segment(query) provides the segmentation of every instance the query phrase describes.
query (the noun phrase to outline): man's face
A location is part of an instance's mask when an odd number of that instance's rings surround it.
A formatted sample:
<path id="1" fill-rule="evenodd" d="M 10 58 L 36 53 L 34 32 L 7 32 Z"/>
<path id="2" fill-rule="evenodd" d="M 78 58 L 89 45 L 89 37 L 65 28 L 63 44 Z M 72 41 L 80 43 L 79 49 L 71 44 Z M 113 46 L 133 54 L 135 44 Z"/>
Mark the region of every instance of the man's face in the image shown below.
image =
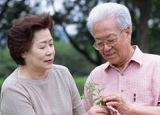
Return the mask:
<path id="1" fill-rule="evenodd" d="M 109 18 L 105 18 L 95 23 L 93 27 L 93 33 L 95 40 L 96 43 L 103 43 L 103 48 L 100 50 L 99 51 L 103 58 L 107 60 L 112 64 L 116 65 L 117 67 L 120 66 L 124 65 L 129 59 L 131 55 L 130 56 L 131 51 L 131 47 L 132 48 L 130 43 L 131 39 L 130 30 L 129 28 L 123 29 L 125 30 L 120 30 L 118 26 L 116 24 L 115 18 L 113 17 L 107 17 Z M 113 47 L 106 44 L 110 42 L 111 42 L 113 38 L 118 40 L 114 41 Z M 105 39 L 105 43 L 104 41 Z"/>

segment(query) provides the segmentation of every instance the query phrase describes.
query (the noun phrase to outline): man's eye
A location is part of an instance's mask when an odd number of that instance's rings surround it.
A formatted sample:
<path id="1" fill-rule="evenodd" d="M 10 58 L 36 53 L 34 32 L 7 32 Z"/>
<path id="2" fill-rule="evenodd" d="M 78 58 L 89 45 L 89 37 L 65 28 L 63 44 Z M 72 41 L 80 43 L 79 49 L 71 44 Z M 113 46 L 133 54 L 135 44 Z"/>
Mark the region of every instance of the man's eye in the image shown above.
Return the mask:
<path id="1" fill-rule="evenodd" d="M 111 39 L 106 41 L 109 43 L 111 43 L 115 41 L 115 39 Z"/>
<path id="2" fill-rule="evenodd" d="M 107 39 L 108 44 L 109 43 L 112 43 L 116 41 L 117 39 L 117 37 L 115 36 L 113 36 Z"/>
<path id="3" fill-rule="evenodd" d="M 100 42 L 96 44 L 99 46 L 103 46 L 103 42 Z"/>

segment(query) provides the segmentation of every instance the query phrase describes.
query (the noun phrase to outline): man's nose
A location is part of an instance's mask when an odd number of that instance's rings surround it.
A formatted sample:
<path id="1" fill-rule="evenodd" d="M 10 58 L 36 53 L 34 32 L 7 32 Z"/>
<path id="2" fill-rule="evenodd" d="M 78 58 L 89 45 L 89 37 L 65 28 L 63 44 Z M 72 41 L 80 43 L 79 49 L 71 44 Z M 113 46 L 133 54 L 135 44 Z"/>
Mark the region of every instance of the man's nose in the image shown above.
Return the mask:
<path id="1" fill-rule="evenodd" d="M 110 44 L 109 46 L 108 44 L 105 40 L 103 44 L 103 49 L 106 50 L 110 50 L 111 48 Z"/>

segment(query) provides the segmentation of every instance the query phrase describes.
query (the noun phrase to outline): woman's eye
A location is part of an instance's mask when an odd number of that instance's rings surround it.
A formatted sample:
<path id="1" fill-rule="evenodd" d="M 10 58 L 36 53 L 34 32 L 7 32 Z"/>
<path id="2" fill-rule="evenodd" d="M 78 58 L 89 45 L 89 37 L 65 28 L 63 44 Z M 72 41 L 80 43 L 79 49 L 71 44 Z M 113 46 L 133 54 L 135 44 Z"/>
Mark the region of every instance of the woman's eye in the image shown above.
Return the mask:
<path id="1" fill-rule="evenodd" d="M 53 46 L 53 44 L 50 44 L 48 45 Z"/>
<path id="2" fill-rule="evenodd" d="M 38 48 L 43 49 L 45 49 L 46 46 L 44 45 L 42 45 Z"/>
<path id="3" fill-rule="evenodd" d="M 46 47 L 40 47 L 40 49 L 44 49 Z"/>

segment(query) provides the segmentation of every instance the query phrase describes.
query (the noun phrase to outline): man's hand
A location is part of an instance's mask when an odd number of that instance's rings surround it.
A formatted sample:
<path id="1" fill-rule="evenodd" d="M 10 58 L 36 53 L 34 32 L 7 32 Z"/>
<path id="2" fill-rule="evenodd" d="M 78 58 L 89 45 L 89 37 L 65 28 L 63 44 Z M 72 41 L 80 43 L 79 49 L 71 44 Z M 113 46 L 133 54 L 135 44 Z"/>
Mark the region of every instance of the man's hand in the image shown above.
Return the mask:
<path id="1" fill-rule="evenodd" d="M 131 112 L 129 112 L 131 107 L 130 106 L 132 105 L 130 105 L 124 101 L 124 100 L 120 94 L 118 94 L 114 93 L 114 94 L 107 95 L 103 97 L 102 96 L 102 100 L 104 103 L 105 101 L 107 106 L 111 106 L 117 110 L 119 110 L 117 111 L 121 114 L 127 114 Z"/>

